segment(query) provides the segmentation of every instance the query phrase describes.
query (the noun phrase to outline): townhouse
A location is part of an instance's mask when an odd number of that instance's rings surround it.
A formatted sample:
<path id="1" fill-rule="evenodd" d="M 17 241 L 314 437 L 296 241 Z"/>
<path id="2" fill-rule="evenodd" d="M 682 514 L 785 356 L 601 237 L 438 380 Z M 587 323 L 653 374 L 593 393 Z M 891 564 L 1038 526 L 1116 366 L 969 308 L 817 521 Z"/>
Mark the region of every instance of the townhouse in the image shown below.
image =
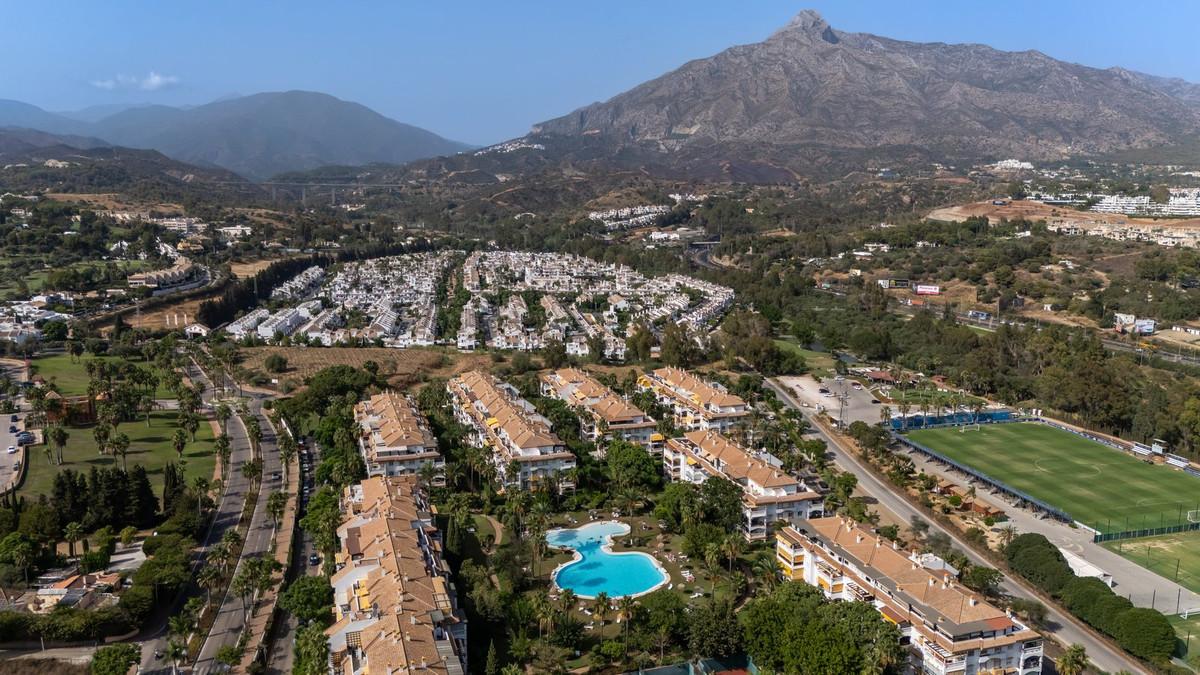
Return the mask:
<path id="1" fill-rule="evenodd" d="M 369 476 L 418 475 L 427 464 L 434 469 L 433 486 L 445 485 L 444 477 L 445 461 L 438 451 L 436 439 L 430 430 L 428 423 L 411 398 L 393 391 L 389 391 L 372 396 L 354 407 L 355 421 L 359 428 L 358 444 Z"/>
<path id="2" fill-rule="evenodd" d="M 643 374 L 639 379 L 639 387 L 654 394 L 659 403 L 672 410 L 676 426 L 688 430 L 707 430 L 726 431 L 747 417 L 750 411 L 749 407 L 743 399 L 726 391 L 723 387 L 706 382 L 686 371 L 672 367 L 665 367 Z"/>
<path id="3" fill-rule="evenodd" d="M 999 673 L 1018 675 L 1040 675 L 1042 667 L 1043 638 L 1011 614 L 987 602 L 983 597 L 959 584 L 947 570 L 925 568 L 919 556 L 906 552 L 858 523 L 839 517 L 814 518 L 776 533 L 776 558 L 784 577 L 818 587 L 829 599 L 869 603 L 900 630 L 902 643 L 911 649 L 911 668 L 916 672 L 932 675 Z"/>
<path id="4" fill-rule="evenodd" d="M 337 529 L 340 550 L 335 554 L 336 571 L 329 580 L 334 590 L 334 622 L 325 632 L 329 646 L 329 672 L 333 675 L 357 675 L 422 672 L 444 675 L 461 675 L 467 671 L 467 626 L 464 612 L 459 607 L 449 568 L 443 559 L 441 535 L 434 526 L 430 507 L 414 476 L 375 476 L 345 488 L 342 499 L 343 521 Z"/>
<path id="5" fill-rule="evenodd" d="M 472 440 L 477 446 L 490 450 L 497 477 L 502 486 L 529 489 L 549 481 L 561 490 L 574 490 L 573 470 L 576 466 L 575 456 L 551 429 L 549 421 L 544 417 L 510 385 L 479 371 L 471 371 L 451 379 L 446 385 L 452 399 L 456 418 L 471 429 Z"/>
<path id="6" fill-rule="evenodd" d="M 580 413 L 583 436 L 597 443 L 618 439 L 636 443 L 652 451 L 661 451 L 662 437 L 657 431 L 657 425 L 654 419 L 598 381 L 586 372 L 577 368 L 563 368 L 540 375 L 542 394 L 562 400 Z"/>
<path id="7" fill-rule="evenodd" d="M 680 437 L 667 440 L 662 455 L 664 471 L 671 480 L 699 484 L 713 477 L 731 481 L 742 490 L 743 517 L 740 528 L 747 540 L 758 541 L 768 537 L 774 524 L 781 522 L 795 523 L 807 518 L 823 516 L 824 497 L 803 481 L 789 474 L 763 457 L 712 431 L 691 431 Z"/>
<path id="8" fill-rule="evenodd" d="M 226 333 L 236 340 L 242 339 L 254 332 L 259 325 L 271 315 L 270 311 L 264 308 L 258 308 L 248 313 L 228 324 L 224 329 Z"/>

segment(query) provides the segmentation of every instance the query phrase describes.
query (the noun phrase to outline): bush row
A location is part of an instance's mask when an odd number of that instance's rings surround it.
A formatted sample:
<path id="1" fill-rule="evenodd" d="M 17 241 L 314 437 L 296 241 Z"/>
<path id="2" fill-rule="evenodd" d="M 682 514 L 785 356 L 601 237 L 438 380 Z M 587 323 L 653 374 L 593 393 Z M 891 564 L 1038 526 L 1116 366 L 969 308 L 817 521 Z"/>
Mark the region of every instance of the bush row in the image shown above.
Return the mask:
<path id="1" fill-rule="evenodd" d="M 1168 662 L 1176 647 L 1175 632 L 1166 617 L 1155 609 L 1134 607 L 1128 599 L 1115 594 L 1109 586 L 1096 578 L 1076 576 L 1057 548 L 1041 534 L 1028 533 L 1017 536 L 1005 549 L 1004 554 L 1011 568 L 1039 588 L 1058 599 L 1073 614 L 1093 627 L 1110 636 L 1129 653 L 1155 663 L 1162 664 Z"/>

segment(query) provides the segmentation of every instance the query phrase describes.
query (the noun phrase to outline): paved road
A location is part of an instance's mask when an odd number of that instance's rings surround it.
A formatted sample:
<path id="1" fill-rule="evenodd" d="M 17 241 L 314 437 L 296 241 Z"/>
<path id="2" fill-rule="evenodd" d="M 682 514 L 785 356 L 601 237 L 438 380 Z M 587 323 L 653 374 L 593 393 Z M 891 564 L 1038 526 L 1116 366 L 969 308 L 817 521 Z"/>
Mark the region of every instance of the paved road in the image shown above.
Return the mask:
<path id="1" fill-rule="evenodd" d="M 909 522 L 913 516 L 918 516 L 930 524 L 931 529 L 945 533 L 974 563 L 988 565 L 988 561 L 978 554 L 962 540 L 960 534 L 941 525 L 938 521 L 927 518 L 904 497 L 897 493 L 891 485 L 879 479 L 856 459 L 853 454 L 842 450 L 838 442 L 813 423 L 813 428 L 827 444 L 836 464 L 857 476 L 859 487 L 877 499 L 877 506 L 889 510 L 903 522 Z M 1062 641 L 1069 644 L 1079 643 L 1085 647 L 1090 658 L 1097 667 L 1109 672 L 1127 670 L 1133 673 L 1148 673 L 1135 660 L 1098 639 L 1055 606 L 1047 605 L 1048 628 Z M 802 407 L 786 388 L 769 379 L 765 382 L 787 403 L 810 418 L 812 409 Z M 1032 592 L 1005 575 L 1005 579 L 1001 586 L 1002 590 L 1012 596 L 1037 599 Z"/>
<path id="2" fill-rule="evenodd" d="M 294 659 L 293 649 L 298 623 L 296 617 L 289 612 L 284 612 L 284 620 L 279 623 L 274 638 L 271 643 L 268 659 L 268 673 L 275 675 L 291 675 Z M 307 532 L 300 528 L 300 540 L 296 549 L 293 564 L 295 569 L 302 570 L 304 575 L 313 576 L 321 574 L 322 566 L 309 564 L 309 557 L 317 553 L 315 545 Z M 312 471 L 316 465 L 319 447 L 312 443 L 313 455 L 306 472 L 303 468 L 304 464 L 300 462 L 301 493 L 305 485 L 312 485 Z M 301 497 L 301 510 L 297 514 L 297 518 L 303 517 L 307 500 Z"/>
<path id="3" fill-rule="evenodd" d="M 222 496 L 212 523 L 202 543 L 202 551 L 194 568 L 204 564 L 205 553 L 209 547 L 219 541 L 227 530 L 237 526 L 249 487 L 248 481 L 240 474 L 240 465 L 250 457 L 250 446 L 243 427 L 231 421 L 227 428 L 231 441 L 231 455 L 230 462 L 233 468 L 226 477 L 225 491 Z M 168 638 L 164 627 L 160 627 L 149 640 L 143 642 L 141 673 L 168 673 L 172 670 L 170 660 L 155 658 L 155 651 L 166 652 Z M 214 392 L 211 384 L 199 368 L 192 364 L 187 367 L 186 372 L 191 381 L 203 384 L 205 388 L 201 398 L 206 402 L 211 402 Z"/>
<path id="4" fill-rule="evenodd" d="M 257 500 L 237 569 L 249 558 L 258 557 L 268 552 L 273 541 L 274 531 L 267 509 L 267 496 L 281 488 L 282 480 L 275 476 L 282 470 L 274 430 L 262 410 L 263 395 L 251 394 L 247 404 L 249 414 L 257 416 L 262 432 L 261 453 L 263 460 L 263 474 Z M 240 597 L 228 590 L 210 632 L 202 647 L 192 672 L 200 675 L 227 670 L 223 665 L 215 661 L 215 656 L 222 647 L 236 643 L 244 627 L 246 614 Z M 242 439 L 249 445 L 241 419 L 231 419 L 229 428 L 238 427 Z M 243 482 L 239 464 L 235 462 L 232 469 Z"/>
<path id="5" fill-rule="evenodd" d="M 23 459 L 36 461 L 39 456 L 41 461 L 46 462 L 44 448 L 40 447 L 35 450 L 29 445 L 23 449 L 19 447 L 16 439 L 17 433 L 8 431 L 13 425 L 19 430 L 24 429 L 24 421 L 25 413 L 19 413 L 15 415 L 4 414 L 0 420 L 0 491 L 8 490 L 19 475 L 15 468 L 17 462 Z M 13 448 L 15 452 L 9 453 L 7 448 Z M 17 421 L 11 421 L 13 417 L 17 417 Z"/>

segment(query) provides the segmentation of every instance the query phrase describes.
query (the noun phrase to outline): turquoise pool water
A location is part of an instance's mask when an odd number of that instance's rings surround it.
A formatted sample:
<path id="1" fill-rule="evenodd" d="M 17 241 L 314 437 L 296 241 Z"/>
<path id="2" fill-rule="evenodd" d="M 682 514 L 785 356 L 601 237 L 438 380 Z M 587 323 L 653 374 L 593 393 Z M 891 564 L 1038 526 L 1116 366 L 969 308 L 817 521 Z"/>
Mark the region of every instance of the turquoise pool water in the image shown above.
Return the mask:
<path id="1" fill-rule="evenodd" d="M 646 593 L 666 583 L 669 578 L 666 573 L 650 555 L 638 552 L 615 553 L 607 550 L 613 536 L 629 533 L 629 526 L 616 520 L 586 524 L 578 528 L 550 530 L 546 536 L 547 544 L 553 547 L 574 550 L 577 554 L 577 559 L 558 568 L 554 574 L 554 581 L 561 588 L 570 589 L 582 598 L 595 598 L 601 591 L 614 598 Z"/>

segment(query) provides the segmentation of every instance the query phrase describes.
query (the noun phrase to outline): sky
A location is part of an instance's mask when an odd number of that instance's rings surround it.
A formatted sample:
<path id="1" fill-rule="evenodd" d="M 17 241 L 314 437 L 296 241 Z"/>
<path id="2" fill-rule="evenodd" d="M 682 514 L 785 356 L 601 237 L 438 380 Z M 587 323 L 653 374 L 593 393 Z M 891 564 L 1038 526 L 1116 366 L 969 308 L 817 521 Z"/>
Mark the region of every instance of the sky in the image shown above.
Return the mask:
<path id="1" fill-rule="evenodd" d="M 533 124 L 610 97 L 693 59 L 712 55 L 729 46 L 762 41 L 802 9 L 817 9 L 835 29 L 917 41 L 976 42 L 1007 50 L 1036 49 L 1056 58 L 1098 67 L 1116 66 L 1200 82 L 1200 55 L 1195 46 L 1195 26 L 1200 24 L 1200 3 L 1009 0 L 1001 3 L 972 1 L 760 0 L 608 0 L 588 3 L 536 0 L 427 2 L 354 0 L 335 2 L 253 0 L 85 1 L 32 2 L 8 0 L 5 4 L 5 59 L 0 71 L 0 95 L 61 112 L 96 105 L 139 103 L 194 105 L 233 95 L 294 89 L 319 91 L 367 105 L 383 114 L 460 141 L 483 145 L 523 135 Z"/>

